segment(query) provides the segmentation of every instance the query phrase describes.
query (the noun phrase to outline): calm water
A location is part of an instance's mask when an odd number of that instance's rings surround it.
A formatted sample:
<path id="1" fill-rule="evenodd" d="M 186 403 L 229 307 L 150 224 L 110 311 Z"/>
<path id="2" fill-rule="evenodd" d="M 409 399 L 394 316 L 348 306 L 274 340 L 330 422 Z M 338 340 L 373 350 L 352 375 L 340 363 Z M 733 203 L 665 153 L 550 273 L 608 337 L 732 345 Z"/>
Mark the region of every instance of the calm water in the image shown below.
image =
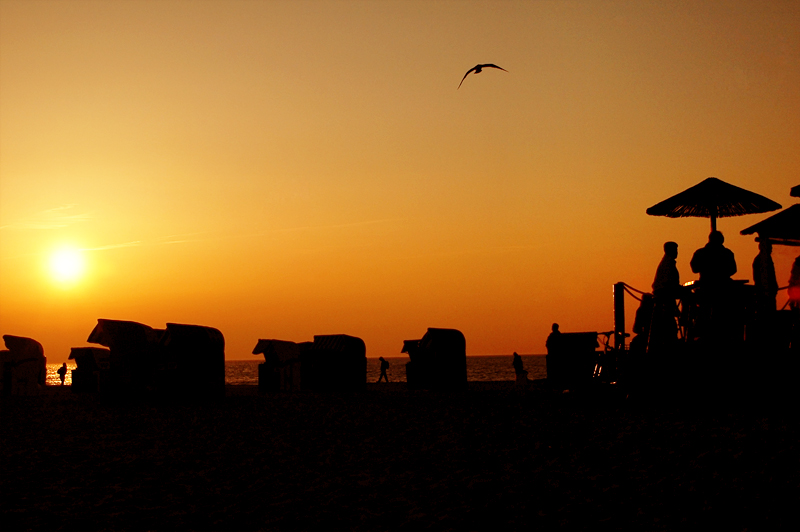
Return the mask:
<path id="1" fill-rule="evenodd" d="M 477 356 L 467 357 L 467 376 L 469 381 L 509 381 L 515 378 L 511 355 L 499 356 Z M 252 361 L 226 361 L 226 384 L 257 384 L 258 364 L 264 360 L 257 359 Z M 529 372 L 529 379 L 539 379 L 546 378 L 546 368 L 545 357 L 540 355 L 521 355 L 525 369 Z M 387 374 L 391 382 L 406 382 L 405 364 L 409 361 L 408 357 L 385 357 L 390 365 Z M 376 382 L 380 374 L 380 360 L 375 358 L 367 358 L 367 382 Z"/>
<path id="2" fill-rule="evenodd" d="M 475 356 L 467 357 L 467 375 L 469 381 L 507 381 L 514 380 L 514 373 L 511 354 L 498 356 Z M 225 367 L 226 375 L 226 384 L 249 384 L 256 385 L 258 381 L 258 365 L 262 360 L 254 357 L 254 360 L 240 361 L 226 361 Z M 546 378 L 546 370 L 545 357 L 541 355 L 521 355 L 525 369 L 529 372 L 529 379 L 539 379 Z M 391 366 L 387 373 L 390 381 L 397 382 L 406 382 L 405 365 L 408 361 L 408 357 L 385 357 Z M 380 374 L 380 359 L 367 358 L 367 382 L 376 382 Z M 47 364 L 47 385 L 61 385 L 57 371 L 61 364 Z M 67 371 L 65 384 L 71 384 L 71 372 Z M 76 368 L 75 363 L 71 360 L 67 365 L 69 371 Z"/>

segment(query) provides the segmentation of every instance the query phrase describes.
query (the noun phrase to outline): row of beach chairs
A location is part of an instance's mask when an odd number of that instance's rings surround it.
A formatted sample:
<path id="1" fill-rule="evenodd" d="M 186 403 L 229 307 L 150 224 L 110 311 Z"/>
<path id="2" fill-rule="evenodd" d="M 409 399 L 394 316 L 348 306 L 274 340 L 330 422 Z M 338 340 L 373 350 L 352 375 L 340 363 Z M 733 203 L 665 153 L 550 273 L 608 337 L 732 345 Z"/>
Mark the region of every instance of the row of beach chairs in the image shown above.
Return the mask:
<path id="1" fill-rule="evenodd" d="M 70 357 L 78 367 L 72 371 L 72 390 L 78 392 L 94 392 L 117 396 L 174 396 L 191 399 L 211 399 L 225 396 L 225 368 L 224 337 L 220 331 L 210 327 L 169 323 L 162 330 L 132 321 L 99 319 L 87 342 L 103 347 L 76 347 L 71 349 Z M 344 334 L 315 336 L 312 342 L 295 342 L 271 339 L 259 339 L 252 354 L 264 356 L 264 362 L 259 365 L 259 391 L 357 391 L 366 388 L 366 346 L 362 339 Z M 406 366 L 408 388 L 413 389 L 463 389 L 467 386 L 465 337 L 455 329 L 430 328 L 421 339 L 404 341 L 403 350 L 410 358 Z M 45 386 L 46 360 L 41 344 L 33 339 L 7 335 L 3 338 L 8 349 L 0 352 L 0 395 L 34 395 Z"/>

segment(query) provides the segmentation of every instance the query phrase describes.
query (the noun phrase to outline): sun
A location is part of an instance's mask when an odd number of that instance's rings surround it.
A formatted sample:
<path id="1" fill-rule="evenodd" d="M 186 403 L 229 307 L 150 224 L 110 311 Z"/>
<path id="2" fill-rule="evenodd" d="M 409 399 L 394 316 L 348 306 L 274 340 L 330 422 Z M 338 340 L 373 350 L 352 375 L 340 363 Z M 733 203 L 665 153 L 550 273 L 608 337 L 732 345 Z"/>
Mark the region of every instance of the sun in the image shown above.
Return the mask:
<path id="1" fill-rule="evenodd" d="M 55 280 L 61 283 L 71 283 L 80 279 L 83 275 L 85 271 L 85 263 L 84 258 L 80 250 L 75 248 L 62 248 L 54 251 L 50 258 L 50 270 L 51 274 Z"/>

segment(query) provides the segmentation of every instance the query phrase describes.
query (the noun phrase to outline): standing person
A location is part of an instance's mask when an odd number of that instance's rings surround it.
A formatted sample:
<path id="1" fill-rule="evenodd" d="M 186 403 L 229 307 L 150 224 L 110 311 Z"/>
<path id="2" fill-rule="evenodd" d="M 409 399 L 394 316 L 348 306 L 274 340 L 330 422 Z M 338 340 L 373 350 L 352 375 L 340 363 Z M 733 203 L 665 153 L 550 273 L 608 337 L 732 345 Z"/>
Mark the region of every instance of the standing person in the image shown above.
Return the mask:
<path id="1" fill-rule="evenodd" d="M 61 383 L 62 386 L 66 385 L 65 384 L 65 379 L 67 371 L 67 364 L 63 363 L 61 367 L 57 370 Z"/>
<path id="2" fill-rule="evenodd" d="M 735 299 L 731 286 L 731 277 L 737 270 L 734 253 L 723 246 L 724 237 L 720 231 L 712 231 L 709 235 L 707 244 L 695 252 L 690 262 L 691 270 L 699 275 L 699 282 L 697 286 L 698 310 L 695 327 L 700 338 L 705 337 L 724 351 L 724 344 L 734 340 L 734 335 L 730 328 L 735 320 Z"/>
<path id="3" fill-rule="evenodd" d="M 758 318 L 767 317 L 776 310 L 776 302 L 778 287 L 773 260 L 771 255 L 772 251 L 772 244 L 767 240 L 762 240 L 759 244 L 759 252 L 755 258 L 752 265 L 753 273 L 753 278 L 756 295 L 756 310 Z"/>
<path id="4" fill-rule="evenodd" d="M 548 336 L 546 342 L 546 346 L 548 354 L 560 354 L 561 340 L 561 335 L 558 323 L 553 323 L 551 328 L 551 332 Z"/>
<path id="5" fill-rule="evenodd" d="M 800 309 L 800 255 L 795 260 L 792 267 L 788 284 L 788 292 L 791 309 Z"/>
<path id="6" fill-rule="evenodd" d="M 524 370 L 523 363 L 521 357 L 518 353 L 514 352 L 512 366 L 514 367 L 516 378 L 517 383 L 523 382 L 527 382 L 527 378 L 528 372 Z"/>
<path id="7" fill-rule="evenodd" d="M 379 378 L 377 382 L 380 383 L 382 379 L 385 379 L 388 384 L 389 380 L 386 372 L 389 367 L 389 363 L 382 357 L 379 358 L 381 363 L 380 366 L 380 374 Z"/>
<path id="8" fill-rule="evenodd" d="M 695 252 L 691 260 L 690 265 L 693 272 L 699 274 L 701 284 L 712 285 L 718 285 L 730 279 L 732 275 L 737 272 L 737 268 L 734 255 L 732 251 L 724 247 L 724 235 L 719 231 L 712 231 L 709 235 L 707 244 Z"/>
<path id="9" fill-rule="evenodd" d="M 676 302 L 680 295 L 680 281 L 676 261 L 678 254 L 678 244 L 670 241 L 663 244 L 664 255 L 657 268 L 652 286 L 653 292 L 653 308 L 648 345 L 648 350 L 663 351 L 668 352 L 674 348 L 674 344 L 677 339 L 677 327 L 676 318 L 678 314 Z"/>
<path id="10" fill-rule="evenodd" d="M 558 323 L 552 323 L 551 332 L 548 336 L 546 342 L 547 355 L 546 359 L 547 375 L 548 381 L 559 385 L 563 384 L 565 376 L 565 363 L 562 356 L 563 352 L 562 339 Z"/>
<path id="11" fill-rule="evenodd" d="M 663 244 L 664 255 L 657 268 L 654 280 L 652 284 L 653 294 L 656 298 L 665 298 L 674 300 L 678 298 L 680 286 L 680 280 L 679 272 L 676 265 L 676 261 L 678 254 L 678 244 L 669 240 Z"/>

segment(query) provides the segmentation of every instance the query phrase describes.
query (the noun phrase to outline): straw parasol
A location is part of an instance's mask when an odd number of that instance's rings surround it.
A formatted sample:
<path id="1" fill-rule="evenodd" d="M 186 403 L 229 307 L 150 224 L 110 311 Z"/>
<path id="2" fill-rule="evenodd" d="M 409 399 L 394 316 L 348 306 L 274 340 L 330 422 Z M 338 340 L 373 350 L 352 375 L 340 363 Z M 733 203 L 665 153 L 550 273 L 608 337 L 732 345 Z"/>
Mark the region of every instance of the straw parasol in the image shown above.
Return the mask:
<path id="1" fill-rule="evenodd" d="M 729 184 L 714 177 L 710 177 L 696 185 L 647 209 L 646 214 L 656 216 L 665 216 L 673 218 L 686 217 L 703 217 L 711 219 L 711 230 L 716 231 L 716 218 L 721 217 L 729 217 L 774 211 L 781 208 L 781 205 L 765 197 L 733 185 Z"/>
<path id="2" fill-rule="evenodd" d="M 794 246 L 800 246 L 800 204 L 795 204 L 770 217 L 765 219 L 760 222 L 741 231 L 742 235 L 758 234 L 758 240 L 768 240 L 773 243 Z"/>

